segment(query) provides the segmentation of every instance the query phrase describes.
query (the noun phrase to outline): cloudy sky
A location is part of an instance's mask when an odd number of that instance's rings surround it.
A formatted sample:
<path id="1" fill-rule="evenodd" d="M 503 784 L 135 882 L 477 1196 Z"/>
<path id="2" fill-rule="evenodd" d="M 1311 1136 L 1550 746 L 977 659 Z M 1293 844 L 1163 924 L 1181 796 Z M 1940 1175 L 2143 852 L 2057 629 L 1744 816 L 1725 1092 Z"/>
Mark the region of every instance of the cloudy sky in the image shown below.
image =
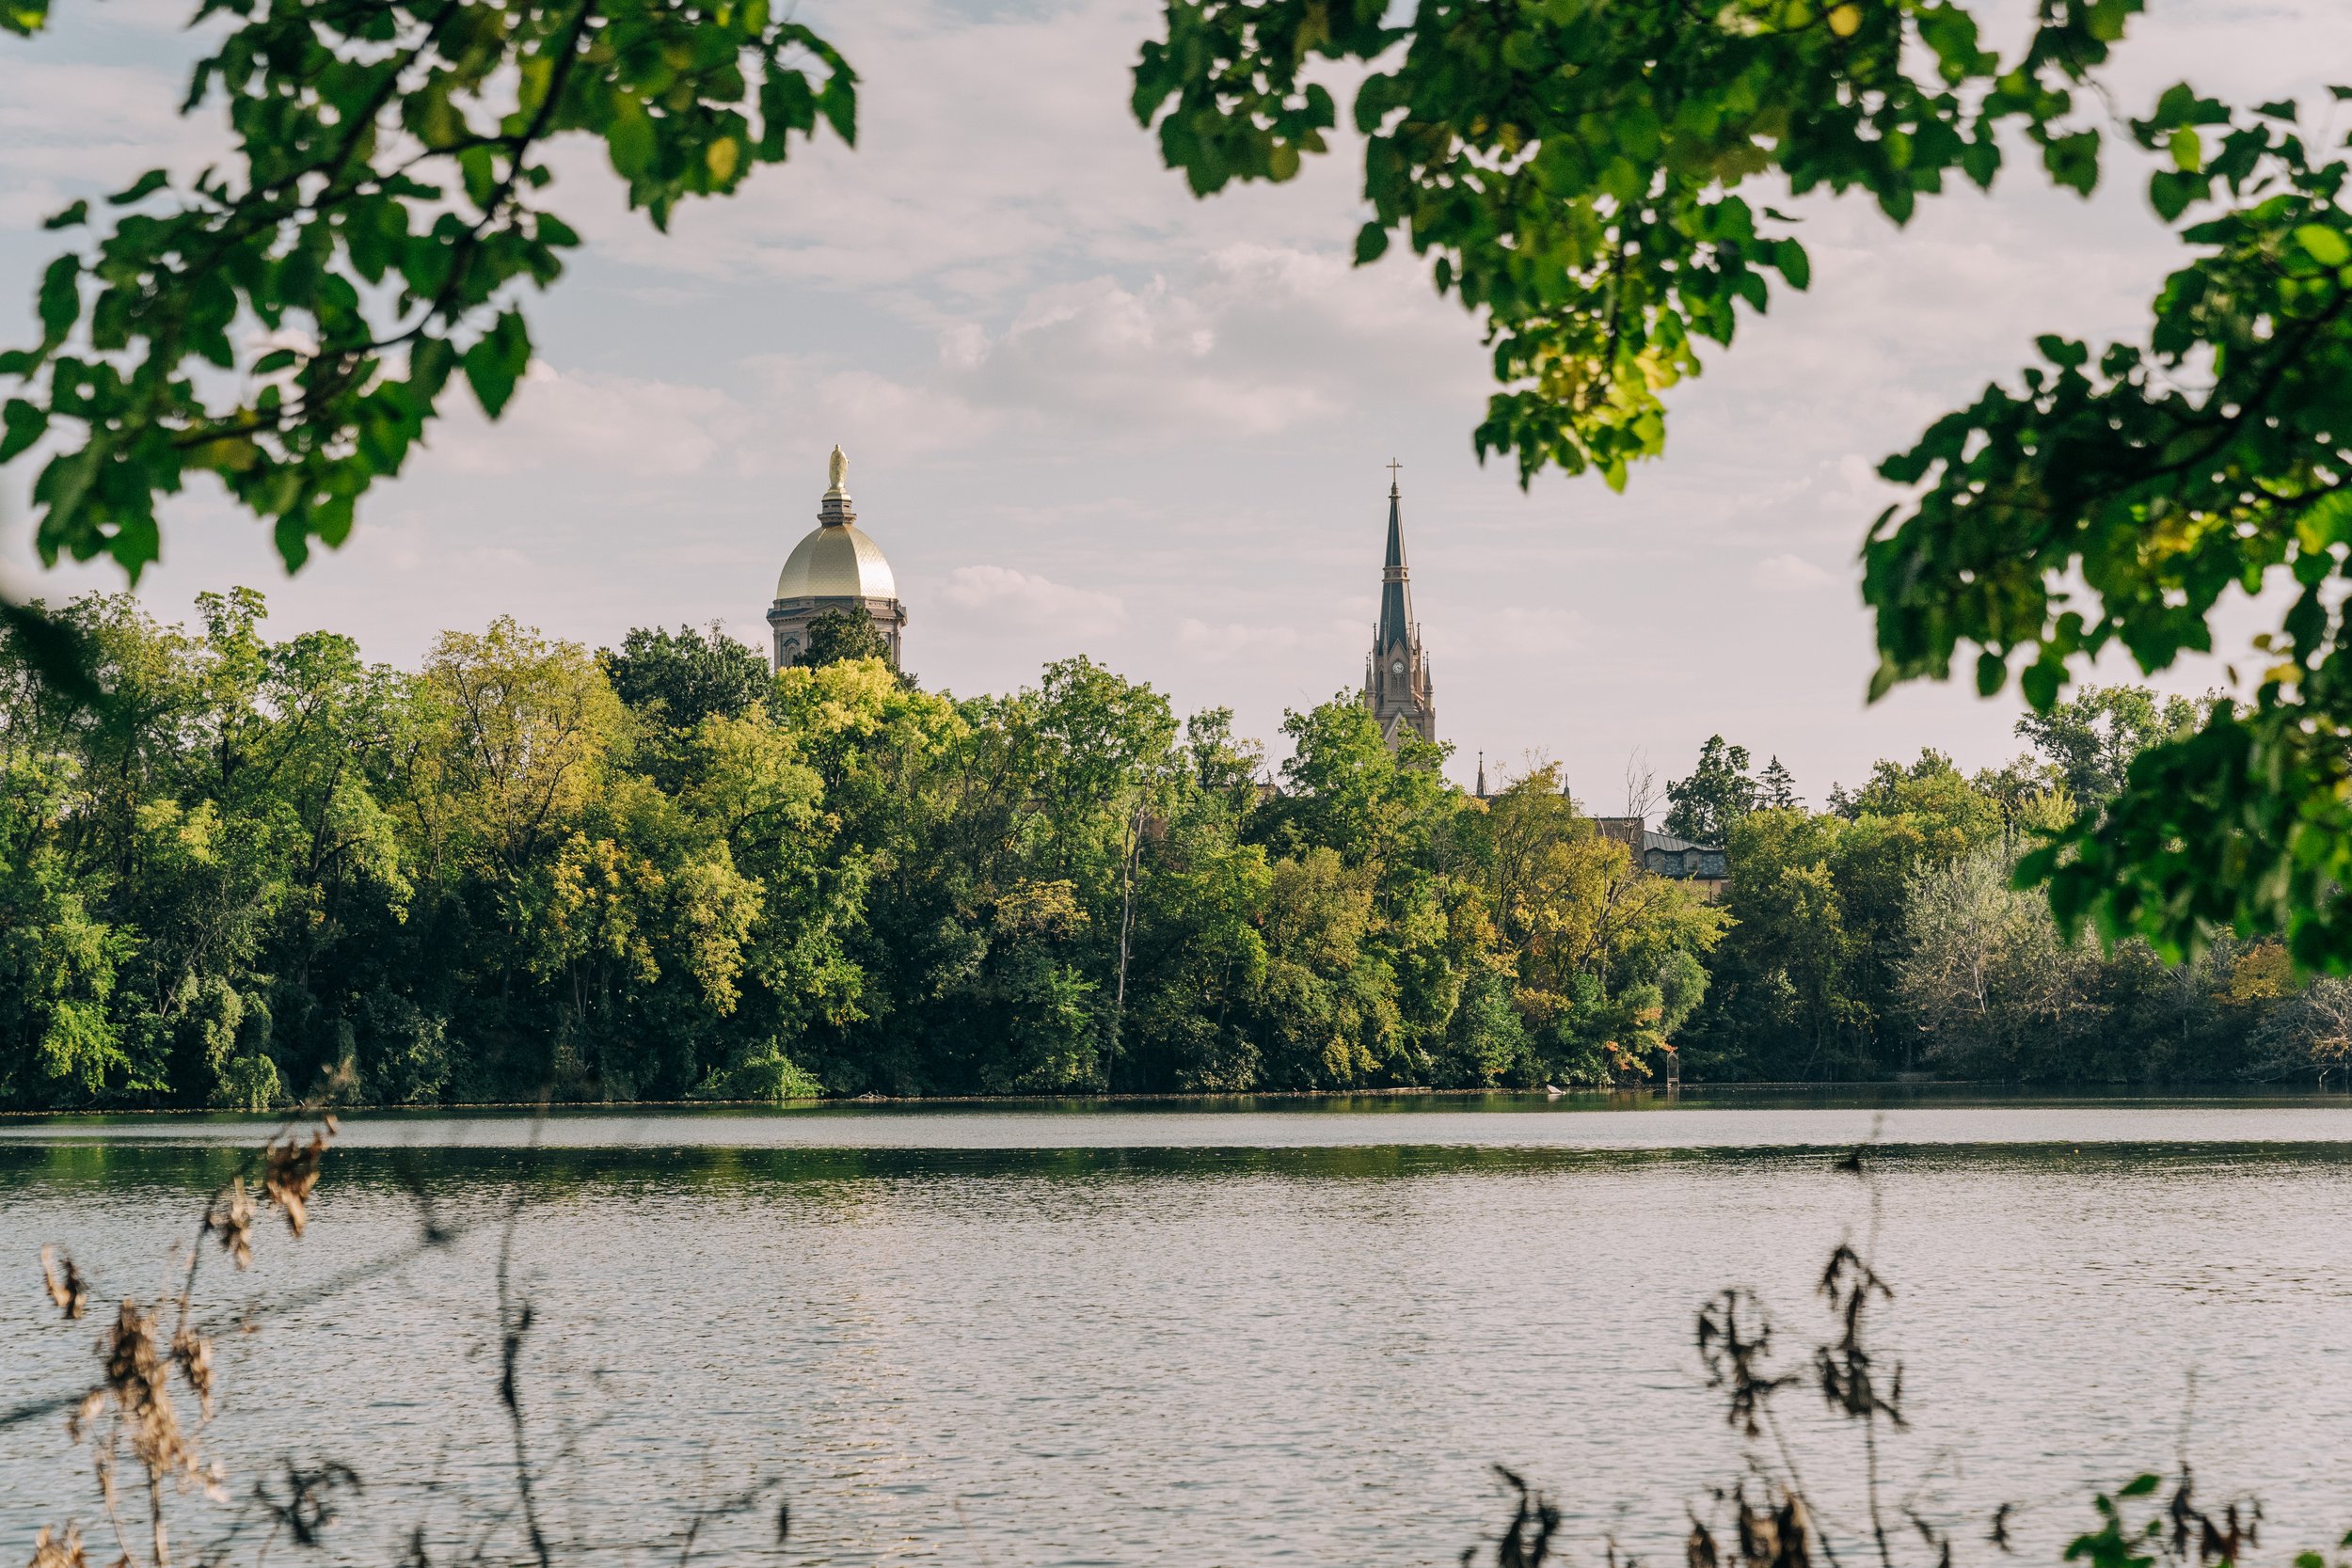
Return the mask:
<path id="1" fill-rule="evenodd" d="M 558 205 L 590 246 L 533 316 L 540 360 L 504 420 L 448 420 L 403 480 L 372 495 L 351 544 L 287 580 L 260 528 L 200 488 L 169 506 L 164 561 L 139 591 L 167 619 L 207 587 L 263 586 L 279 633 L 326 626 L 357 634 L 372 657 L 413 663 L 437 631 L 501 613 L 597 645 L 640 624 L 721 621 L 755 642 L 781 560 L 812 521 L 831 445 L 846 447 L 860 519 L 891 556 L 911 617 L 907 661 L 929 684 L 965 693 L 1020 686 L 1047 659 L 1086 652 L 1192 708 L 1231 705 L 1252 734 L 1359 679 L 1375 607 L 1389 461 L 1400 459 L 1414 582 L 1454 775 L 1554 758 L 1583 798 L 1613 806 L 1631 755 L 1677 775 L 1711 732 L 1787 760 L 1808 797 L 1931 743 L 1975 766 L 2013 754 L 2014 701 L 1917 689 L 1864 708 L 1870 645 L 1852 556 L 1883 494 L 1875 461 L 2028 356 L 2036 332 L 2138 336 L 2150 295 L 2176 254 L 2128 177 L 2090 204 L 2013 176 L 1991 198 L 1947 196 L 1899 234 L 1857 201 L 1802 205 L 1815 277 L 1674 398 L 1669 452 L 1615 497 L 1597 480 L 1517 482 L 1470 453 L 1487 383 L 1474 325 L 1399 250 L 1368 270 L 1346 262 L 1361 212 L 1353 160 L 1336 155 L 1292 185 L 1194 200 L 1126 115 L 1127 70 L 1155 17 L 1143 0 L 807 0 L 803 15 L 845 48 L 863 77 L 860 147 L 823 146 L 653 232 L 584 149 L 559 162 Z M 38 42 L 0 37 L 0 325 L 25 339 L 46 213 L 158 164 L 198 168 L 224 145 L 216 119 L 173 116 L 195 43 L 161 0 L 56 0 L 56 26 Z M 2153 0 L 2112 78 L 2124 113 L 2180 77 L 2242 102 L 2314 90 L 2352 56 L 2352 8 L 2314 0 Z M 0 566 L 22 592 L 120 586 L 119 573 L 33 568 L 23 463 L 0 477 Z M 1994 33 L 2013 38 L 2026 5 L 1999 0 Z M 2196 690 L 2219 677 L 2206 667 L 2167 683 Z"/>

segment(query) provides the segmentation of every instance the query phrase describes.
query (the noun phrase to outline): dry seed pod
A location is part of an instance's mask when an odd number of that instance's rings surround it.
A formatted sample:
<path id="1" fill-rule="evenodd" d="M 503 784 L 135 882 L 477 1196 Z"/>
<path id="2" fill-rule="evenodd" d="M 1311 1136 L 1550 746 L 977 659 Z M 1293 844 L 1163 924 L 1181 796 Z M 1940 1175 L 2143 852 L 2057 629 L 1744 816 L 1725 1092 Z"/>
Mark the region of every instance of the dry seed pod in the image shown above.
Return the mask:
<path id="1" fill-rule="evenodd" d="M 77 1526 L 68 1524 L 60 1534 L 55 1534 L 45 1526 L 39 1531 L 29 1568 L 87 1568 L 87 1559 Z"/>
<path id="2" fill-rule="evenodd" d="M 70 1256 L 52 1246 L 43 1246 L 40 1256 L 45 1285 L 50 1297 L 68 1321 L 81 1319 L 86 1312 L 88 1293 L 87 1284 Z"/>
<path id="3" fill-rule="evenodd" d="M 171 1346 L 173 1358 L 189 1387 L 198 1395 L 204 1415 L 209 1418 L 213 1413 L 215 1378 L 212 1355 L 212 1343 L 190 1328 L 183 1325 L 175 1335 Z"/>
<path id="4" fill-rule="evenodd" d="M 222 1248 L 229 1253 L 240 1270 L 249 1267 L 252 1259 L 251 1229 L 255 1212 L 251 1197 L 243 1178 L 239 1176 L 233 1179 L 229 1192 L 206 1216 L 205 1225 L 218 1237 Z"/>
<path id="5" fill-rule="evenodd" d="M 195 1449 L 184 1439 L 169 1398 L 165 1358 L 157 1343 L 154 1319 L 126 1298 L 106 1346 L 105 1366 L 107 1386 L 131 1434 L 134 1452 L 151 1478 L 176 1472 L 195 1472 L 199 1465 Z"/>
<path id="6" fill-rule="evenodd" d="M 333 1130 L 335 1118 L 328 1117 L 326 1130 L 315 1133 L 307 1145 L 296 1145 L 291 1138 L 281 1144 L 271 1144 L 265 1151 L 264 1196 L 284 1211 L 292 1233 L 301 1237 L 307 1223 L 307 1202 L 319 1179 L 321 1160 L 326 1149 L 327 1133 Z"/>
<path id="7" fill-rule="evenodd" d="M 102 1386 L 87 1391 L 68 1417 L 68 1431 L 70 1439 L 77 1444 L 81 1441 L 103 1409 L 106 1391 Z"/>

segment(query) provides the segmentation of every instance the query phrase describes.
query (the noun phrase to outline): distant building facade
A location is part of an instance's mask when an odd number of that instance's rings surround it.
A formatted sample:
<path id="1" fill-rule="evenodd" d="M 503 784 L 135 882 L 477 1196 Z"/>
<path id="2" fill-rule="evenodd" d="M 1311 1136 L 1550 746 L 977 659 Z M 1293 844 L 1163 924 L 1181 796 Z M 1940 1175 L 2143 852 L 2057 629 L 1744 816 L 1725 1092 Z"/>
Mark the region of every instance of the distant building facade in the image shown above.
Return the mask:
<path id="1" fill-rule="evenodd" d="M 1722 847 L 1700 845 L 1647 827 L 1643 818 L 1629 816 L 1606 816 L 1593 818 L 1599 832 L 1629 847 L 1635 864 L 1658 876 L 1700 883 L 1710 896 L 1719 895 L 1727 884 L 1727 862 Z"/>
<path id="2" fill-rule="evenodd" d="M 797 662 L 807 647 L 809 626 L 827 612 L 866 615 L 882 637 L 894 664 L 899 663 L 906 611 L 896 593 L 894 573 L 876 542 L 858 527 L 846 483 L 846 457 L 837 445 L 829 458 L 829 485 L 820 501 L 818 528 L 802 538 L 787 557 L 766 618 L 772 631 L 772 663 L 778 670 Z"/>
<path id="3" fill-rule="evenodd" d="M 1379 615 L 1366 669 L 1362 697 L 1392 751 L 1406 734 L 1433 743 L 1437 737 L 1433 683 L 1419 624 L 1413 619 L 1408 573 L 1402 537 L 1401 497 L 1392 471 Z"/>

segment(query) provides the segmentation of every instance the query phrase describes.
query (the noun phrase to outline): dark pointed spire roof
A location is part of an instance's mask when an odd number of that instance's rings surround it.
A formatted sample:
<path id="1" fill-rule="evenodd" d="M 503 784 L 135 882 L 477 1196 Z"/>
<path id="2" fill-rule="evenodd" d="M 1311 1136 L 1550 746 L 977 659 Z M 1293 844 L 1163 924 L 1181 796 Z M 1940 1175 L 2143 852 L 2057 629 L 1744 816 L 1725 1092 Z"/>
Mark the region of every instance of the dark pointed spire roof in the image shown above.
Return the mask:
<path id="1" fill-rule="evenodd" d="M 1408 576 L 1402 535 L 1400 495 L 1396 483 L 1392 480 L 1376 646 L 1381 649 L 1410 642 L 1412 621 Z"/>

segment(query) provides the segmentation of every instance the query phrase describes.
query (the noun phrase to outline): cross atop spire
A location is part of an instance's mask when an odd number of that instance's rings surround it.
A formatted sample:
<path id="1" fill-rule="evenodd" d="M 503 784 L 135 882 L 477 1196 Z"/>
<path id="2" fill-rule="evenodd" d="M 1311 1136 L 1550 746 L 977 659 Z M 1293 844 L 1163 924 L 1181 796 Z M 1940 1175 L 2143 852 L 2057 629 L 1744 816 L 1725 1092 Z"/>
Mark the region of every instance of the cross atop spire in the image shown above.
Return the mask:
<path id="1" fill-rule="evenodd" d="M 1402 466 L 1400 462 L 1392 458 L 1387 466 L 1391 473 L 1391 493 L 1392 499 L 1398 495 L 1397 481 L 1396 474 Z"/>

